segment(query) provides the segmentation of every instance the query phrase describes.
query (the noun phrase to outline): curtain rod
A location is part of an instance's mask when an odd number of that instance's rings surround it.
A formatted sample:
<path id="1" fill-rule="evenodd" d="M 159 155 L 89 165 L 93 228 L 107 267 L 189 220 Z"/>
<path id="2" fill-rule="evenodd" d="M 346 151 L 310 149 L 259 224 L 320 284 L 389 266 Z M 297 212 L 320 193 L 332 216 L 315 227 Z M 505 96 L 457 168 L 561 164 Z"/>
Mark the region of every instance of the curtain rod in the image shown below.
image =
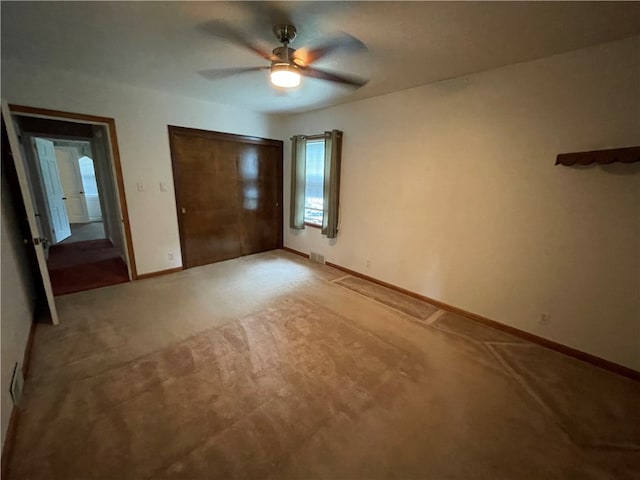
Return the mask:
<path id="1" fill-rule="evenodd" d="M 311 140 L 324 139 L 325 135 L 323 134 L 316 134 L 314 135 L 300 135 L 306 140 Z M 293 140 L 293 137 L 290 137 L 290 140 Z"/>

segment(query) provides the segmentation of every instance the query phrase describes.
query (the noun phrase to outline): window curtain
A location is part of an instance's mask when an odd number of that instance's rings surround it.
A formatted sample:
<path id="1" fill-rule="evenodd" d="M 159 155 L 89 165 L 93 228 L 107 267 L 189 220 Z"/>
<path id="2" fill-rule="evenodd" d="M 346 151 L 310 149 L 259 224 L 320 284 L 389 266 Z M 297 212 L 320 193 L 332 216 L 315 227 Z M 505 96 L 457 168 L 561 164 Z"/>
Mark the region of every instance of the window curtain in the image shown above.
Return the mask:
<path id="1" fill-rule="evenodd" d="M 325 162 L 323 200 L 323 209 L 322 234 L 331 239 L 337 237 L 338 230 L 339 198 L 340 177 L 342 148 L 342 140 L 343 132 L 339 130 L 333 130 L 324 133 L 325 151 Z"/>
<path id="2" fill-rule="evenodd" d="M 304 221 L 305 193 L 306 159 L 306 141 L 303 135 L 292 136 L 292 151 L 291 160 L 292 164 L 291 171 L 291 188 L 290 211 L 290 228 L 300 230 L 305 228 Z"/>

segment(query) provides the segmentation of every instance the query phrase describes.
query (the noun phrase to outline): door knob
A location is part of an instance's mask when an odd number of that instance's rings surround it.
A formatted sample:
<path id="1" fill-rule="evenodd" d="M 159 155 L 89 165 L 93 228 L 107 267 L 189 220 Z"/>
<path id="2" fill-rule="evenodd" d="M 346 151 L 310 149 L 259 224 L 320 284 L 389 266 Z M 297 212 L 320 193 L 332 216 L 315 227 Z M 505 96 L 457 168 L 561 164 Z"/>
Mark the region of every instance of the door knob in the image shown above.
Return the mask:
<path id="1" fill-rule="evenodd" d="M 83 194 L 84 194 L 84 191 L 81 191 L 78 193 Z"/>
<path id="2" fill-rule="evenodd" d="M 62 200 L 66 200 L 67 198 L 66 197 L 62 197 Z"/>

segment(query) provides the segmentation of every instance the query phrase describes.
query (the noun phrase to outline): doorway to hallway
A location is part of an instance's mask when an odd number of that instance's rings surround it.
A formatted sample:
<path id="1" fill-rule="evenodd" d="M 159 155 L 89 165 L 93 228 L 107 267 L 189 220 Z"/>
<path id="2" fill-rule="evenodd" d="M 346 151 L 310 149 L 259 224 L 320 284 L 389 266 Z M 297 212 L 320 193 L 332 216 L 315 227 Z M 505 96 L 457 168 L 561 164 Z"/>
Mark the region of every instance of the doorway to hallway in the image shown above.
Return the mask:
<path id="1" fill-rule="evenodd" d="M 54 295 L 60 295 L 129 281 L 135 273 L 130 261 L 128 226 L 124 224 L 118 180 L 109 143 L 109 133 L 105 125 L 34 116 L 14 112 L 14 119 L 20 135 L 20 141 L 24 154 L 29 186 L 45 248 L 46 263 Z"/>

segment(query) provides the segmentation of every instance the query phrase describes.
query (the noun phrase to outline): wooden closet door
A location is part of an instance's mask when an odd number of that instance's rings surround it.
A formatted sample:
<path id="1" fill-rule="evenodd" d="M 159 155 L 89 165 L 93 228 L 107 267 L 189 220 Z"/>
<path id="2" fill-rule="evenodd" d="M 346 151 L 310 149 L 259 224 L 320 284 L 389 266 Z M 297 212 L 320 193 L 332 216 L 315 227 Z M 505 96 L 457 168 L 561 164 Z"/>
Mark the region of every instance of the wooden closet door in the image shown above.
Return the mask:
<path id="1" fill-rule="evenodd" d="M 242 137 L 232 135 L 169 126 L 169 130 L 179 222 L 183 264 L 187 268 L 216 262 L 249 254 L 282 247 L 282 142 Z"/>
<path id="2" fill-rule="evenodd" d="M 242 216 L 240 235 L 242 255 L 246 255 L 279 248 L 282 244 L 282 171 L 281 150 L 274 146 L 242 145 L 238 158 L 238 175 L 240 199 L 240 205 Z"/>

